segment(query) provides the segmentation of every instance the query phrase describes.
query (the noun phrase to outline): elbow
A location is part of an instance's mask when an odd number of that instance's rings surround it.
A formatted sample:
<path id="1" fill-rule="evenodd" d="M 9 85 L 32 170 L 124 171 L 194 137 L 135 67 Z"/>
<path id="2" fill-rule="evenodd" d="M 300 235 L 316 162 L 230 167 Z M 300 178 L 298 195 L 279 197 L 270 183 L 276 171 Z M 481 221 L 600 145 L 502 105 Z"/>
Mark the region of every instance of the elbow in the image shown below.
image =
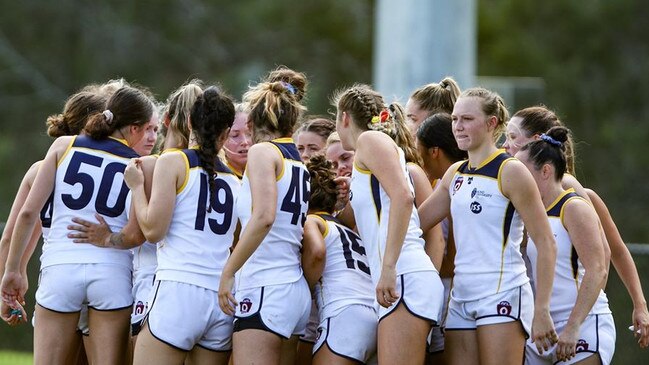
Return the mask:
<path id="1" fill-rule="evenodd" d="M 415 197 L 408 191 L 403 191 L 393 197 L 390 197 L 390 202 L 391 206 L 398 207 L 406 211 L 414 209 L 415 203 Z"/>
<path id="2" fill-rule="evenodd" d="M 132 234 L 129 241 L 134 243 L 136 246 L 143 243 L 145 240 L 152 243 L 156 243 L 162 240 L 165 234 L 162 231 L 150 228 L 151 229 L 143 229 L 142 234 L 138 235 L 136 234 Z"/>
<path id="3" fill-rule="evenodd" d="M 269 231 L 271 228 L 275 220 L 275 211 L 265 210 L 261 210 L 255 215 L 253 211 L 253 216 L 251 220 L 254 220 L 258 225 L 260 227 L 265 231 Z"/>
<path id="4" fill-rule="evenodd" d="M 310 264 L 314 266 L 315 267 L 319 267 L 323 266 L 326 258 L 326 252 L 324 248 L 325 247 L 314 249 L 310 256 Z"/>
<path id="5" fill-rule="evenodd" d="M 24 207 L 20 212 L 18 215 L 17 222 L 18 220 L 32 223 L 33 222 L 37 219 L 40 212 L 35 211 Z"/>

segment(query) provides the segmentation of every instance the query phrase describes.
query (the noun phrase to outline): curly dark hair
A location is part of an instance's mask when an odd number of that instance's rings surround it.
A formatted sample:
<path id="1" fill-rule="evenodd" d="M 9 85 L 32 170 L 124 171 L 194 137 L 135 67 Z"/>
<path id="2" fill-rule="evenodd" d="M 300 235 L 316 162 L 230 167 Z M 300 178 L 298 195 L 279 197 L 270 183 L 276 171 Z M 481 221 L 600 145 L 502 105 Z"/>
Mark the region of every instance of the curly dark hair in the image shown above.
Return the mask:
<path id="1" fill-rule="evenodd" d="M 335 181 L 336 175 L 333 168 L 333 164 L 322 155 L 315 155 L 305 164 L 310 174 L 310 185 L 311 189 L 309 201 L 309 210 L 314 211 L 321 211 L 329 213 L 333 213 L 337 200 L 338 189 Z"/>

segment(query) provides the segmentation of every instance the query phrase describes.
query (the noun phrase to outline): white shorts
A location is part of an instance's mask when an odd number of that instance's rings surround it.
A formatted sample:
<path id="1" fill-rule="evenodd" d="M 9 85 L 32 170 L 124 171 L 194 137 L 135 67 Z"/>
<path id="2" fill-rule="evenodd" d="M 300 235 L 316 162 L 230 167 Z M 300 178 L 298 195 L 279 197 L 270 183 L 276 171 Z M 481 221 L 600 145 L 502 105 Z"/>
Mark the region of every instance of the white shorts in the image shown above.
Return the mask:
<path id="1" fill-rule="evenodd" d="M 474 301 L 462 302 L 457 301 L 451 296 L 448 313 L 446 320 L 445 331 L 460 330 L 474 330 L 479 326 L 520 321 L 528 338 L 531 333 L 531 328 L 534 312 L 534 301 L 530 285 L 531 284 L 527 283 L 519 287 Z"/>
<path id="2" fill-rule="evenodd" d="M 134 299 L 133 310 L 131 316 L 132 335 L 137 335 L 141 328 L 145 316 L 148 310 L 154 284 L 156 266 L 153 267 L 145 267 L 134 271 L 133 276 L 133 288 L 132 290 Z"/>
<path id="3" fill-rule="evenodd" d="M 310 344 L 315 344 L 317 337 L 317 331 L 319 324 L 319 314 L 317 304 L 315 300 L 312 300 L 310 313 L 309 317 L 304 334 L 300 336 L 299 340 L 305 342 L 312 343 Z"/>
<path id="4" fill-rule="evenodd" d="M 592 314 L 586 317 L 580 328 L 580 336 L 576 346 L 576 356 L 568 361 L 558 362 L 556 355 L 556 345 L 542 355 L 539 355 L 535 345 L 529 339 L 526 344 L 525 357 L 525 364 L 530 365 L 560 364 L 564 365 L 573 364 L 583 360 L 595 354 L 599 354 L 602 365 L 610 365 L 615 349 L 616 332 L 613 318 L 611 314 L 602 314 L 598 315 Z M 559 336 L 564 329 L 567 321 L 555 322 L 555 330 Z"/>
<path id="5" fill-rule="evenodd" d="M 232 344 L 231 339 L 232 335 L 233 317 L 222 312 L 218 303 L 218 295 L 216 291 L 185 283 L 163 280 L 165 281 L 156 281 L 154 292 L 150 307 L 145 319 L 151 333 L 158 340 L 183 351 L 190 351 L 196 345 L 211 351 L 231 351 Z"/>
<path id="6" fill-rule="evenodd" d="M 441 313 L 441 320 L 439 324 L 432 327 L 427 340 L 427 351 L 431 354 L 441 352 L 444 350 L 444 330 L 446 319 L 448 312 L 448 306 L 450 299 L 450 292 L 452 284 L 452 278 L 442 278 L 442 283 L 444 287 L 444 298 Z"/>
<path id="7" fill-rule="evenodd" d="M 311 296 L 309 288 L 303 276 L 298 281 L 286 284 L 272 285 L 263 287 L 240 290 L 235 293 L 235 297 L 239 304 L 236 308 L 234 327 L 234 332 L 250 329 L 258 329 L 274 333 L 286 339 L 294 335 L 301 335 L 305 333 L 305 329 L 309 318 L 311 302 Z"/>
<path id="8" fill-rule="evenodd" d="M 399 299 L 388 308 L 378 305 L 379 320 L 383 319 L 391 313 L 401 302 L 412 315 L 437 324 L 440 319 L 444 288 L 437 272 L 432 271 L 421 271 L 408 273 L 397 276 L 396 290 L 399 295 Z"/>
<path id="9" fill-rule="evenodd" d="M 60 264 L 45 267 L 41 269 L 38 288 L 36 292 L 36 301 L 41 307 L 53 311 L 65 313 L 80 312 L 84 303 L 93 310 L 105 311 L 119 310 L 130 308 L 133 303 L 131 276 L 131 268 L 116 264 Z"/>
<path id="10" fill-rule="evenodd" d="M 330 351 L 339 356 L 345 358 L 366 363 L 371 356 L 375 354 L 377 347 L 377 335 L 378 323 L 376 311 L 372 308 L 364 305 L 357 304 L 348 306 L 336 315 L 328 318 L 321 322 L 317 330 L 317 341 L 313 349 L 314 355 L 326 344 Z"/>

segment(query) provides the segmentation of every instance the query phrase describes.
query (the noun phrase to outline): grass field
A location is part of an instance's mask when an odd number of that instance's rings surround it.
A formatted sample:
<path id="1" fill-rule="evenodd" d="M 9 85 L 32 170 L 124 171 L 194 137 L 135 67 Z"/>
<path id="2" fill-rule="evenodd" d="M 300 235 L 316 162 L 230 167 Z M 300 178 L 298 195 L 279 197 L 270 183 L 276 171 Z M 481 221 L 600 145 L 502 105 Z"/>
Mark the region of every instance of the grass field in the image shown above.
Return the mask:
<path id="1" fill-rule="evenodd" d="M 32 354 L 28 353 L 8 351 L 0 351 L 0 365 L 29 365 L 33 364 L 33 358 Z"/>

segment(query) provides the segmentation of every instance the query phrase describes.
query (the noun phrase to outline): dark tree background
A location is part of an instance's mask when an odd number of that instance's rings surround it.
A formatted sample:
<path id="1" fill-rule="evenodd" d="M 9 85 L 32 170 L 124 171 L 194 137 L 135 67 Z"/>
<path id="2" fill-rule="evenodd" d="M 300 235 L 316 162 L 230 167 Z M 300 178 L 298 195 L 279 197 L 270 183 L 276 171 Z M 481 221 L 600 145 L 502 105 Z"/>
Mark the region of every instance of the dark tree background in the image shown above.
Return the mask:
<path id="1" fill-rule="evenodd" d="M 335 89 L 356 82 L 371 83 L 374 0 L 330 0 L 326 1 L 256 0 L 225 1 L 174 0 L 110 1 L 65 0 L 52 1 L 26 0 L 15 2 L 0 0 L 0 195 L 0 221 L 5 221 L 22 175 L 33 162 L 43 157 L 51 141 L 45 134 L 44 122 L 48 115 L 60 112 L 67 96 L 84 85 L 121 77 L 148 86 L 160 100 L 191 77 L 219 83 L 236 98 L 269 70 L 281 64 L 306 72 L 310 81 L 307 104 L 311 112 L 323 115 L 332 109 L 327 99 Z M 630 242 L 647 242 L 649 235 L 644 203 L 649 195 L 646 167 L 649 160 L 644 148 L 649 138 L 649 40 L 649 2 L 633 0 L 575 2 L 559 0 L 534 1 L 478 0 L 478 74 L 482 76 L 535 76 L 545 80 L 544 100 L 538 100 L 556 111 L 578 139 L 578 176 L 585 186 L 594 188 L 606 200 L 624 238 Z M 638 363 L 649 359 L 649 352 L 638 350 L 628 330 L 632 306 L 618 278 L 612 272 L 608 290 L 619 331 L 615 364 Z M 11 328 L 0 324 L 1 348 L 31 350 L 32 327 Z M 649 257 L 636 256 L 642 280 L 649 282 Z M 31 288 L 36 288 L 38 261 L 31 260 Z"/>

